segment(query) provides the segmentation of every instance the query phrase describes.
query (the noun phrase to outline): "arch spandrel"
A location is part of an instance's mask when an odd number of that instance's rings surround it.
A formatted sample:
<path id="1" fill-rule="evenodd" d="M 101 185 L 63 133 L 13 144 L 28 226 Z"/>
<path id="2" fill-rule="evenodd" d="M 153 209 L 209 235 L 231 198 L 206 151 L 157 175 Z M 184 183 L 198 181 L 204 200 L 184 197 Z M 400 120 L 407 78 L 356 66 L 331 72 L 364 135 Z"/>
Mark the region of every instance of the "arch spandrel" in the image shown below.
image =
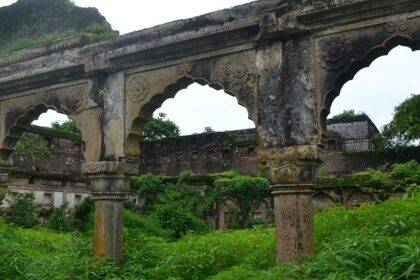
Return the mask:
<path id="1" fill-rule="evenodd" d="M 196 82 L 202 85 L 207 85 L 218 90 L 222 90 L 228 94 L 235 96 L 239 104 L 246 108 L 250 119 L 257 123 L 258 90 L 257 85 L 259 75 L 256 63 L 256 52 L 254 50 L 202 60 L 181 62 L 170 67 L 144 72 L 136 73 L 125 76 L 126 125 L 126 153 L 130 156 L 138 156 L 140 153 L 138 142 L 142 133 L 144 125 L 152 116 L 154 111 L 161 106 L 164 101 L 175 96 L 178 91 L 185 88 L 191 84 Z"/>
<path id="2" fill-rule="evenodd" d="M 75 121 L 76 125 L 80 130 L 82 134 L 82 139 L 86 145 L 85 158 L 86 161 L 96 161 L 99 159 L 101 134 L 100 115 L 100 109 L 95 98 L 92 95 L 91 91 L 92 87 L 86 80 L 81 83 L 76 83 L 63 85 L 12 94 L 0 101 L 0 146 L 1 164 L 7 166 L 11 166 L 11 159 L 15 146 L 21 135 L 27 127 L 43 113 L 50 109 L 67 114 L 69 118 Z"/>
<path id="3" fill-rule="evenodd" d="M 325 132 L 326 127 L 325 122 L 326 118 L 329 113 L 332 102 L 338 96 L 343 85 L 354 77 L 358 71 L 368 66 L 377 58 L 387 54 L 390 50 L 399 45 L 407 46 L 414 50 L 420 49 L 420 17 L 411 17 L 407 15 L 398 15 L 388 18 L 384 18 L 379 22 L 373 22 L 362 27 L 321 36 L 314 39 L 316 74 L 318 113 L 318 118 L 321 131 Z"/>

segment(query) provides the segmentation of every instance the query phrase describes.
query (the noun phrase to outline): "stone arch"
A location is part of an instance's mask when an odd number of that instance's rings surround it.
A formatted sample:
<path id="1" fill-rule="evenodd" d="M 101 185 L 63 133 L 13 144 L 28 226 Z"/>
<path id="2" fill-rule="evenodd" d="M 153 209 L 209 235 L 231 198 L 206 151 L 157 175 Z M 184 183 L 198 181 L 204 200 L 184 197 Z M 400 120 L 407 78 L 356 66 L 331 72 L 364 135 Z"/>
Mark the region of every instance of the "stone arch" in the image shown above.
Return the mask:
<path id="1" fill-rule="evenodd" d="M 315 210 L 316 209 L 320 209 L 332 206 L 336 204 L 336 200 L 330 195 L 326 192 L 322 191 L 319 192 L 317 192 L 312 196 Z"/>
<path id="2" fill-rule="evenodd" d="M 186 88 L 193 83 L 197 83 L 203 86 L 207 85 L 216 90 L 222 90 L 227 94 L 236 98 L 238 104 L 246 108 L 248 113 L 248 118 L 257 124 L 257 116 L 255 107 L 256 99 L 253 93 L 256 89 L 256 75 L 253 70 L 243 69 L 241 73 L 234 65 L 229 69 L 223 68 L 223 70 L 217 69 L 219 64 L 224 64 L 227 62 L 211 61 L 199 62 L 195 64 L 182 64 L 175 67 L 176 76 L 173 68 L 170 74 L 165 73 L 168 69 L 163 70 L 162 73 L 155 72 L 156 75 L 166 75 L 171 78 L 165 87 L 150 94 L 146 94 L 144 101 L 136 106 L 136 115 L 128 125 L 130 127 L 126 139 L 126 153 L 130 156 L 140 156 L 140 148 L 138 144 L 142 134 L 144 126 L 152 117 L 154 111 L 160 107 L 167 99 L 172 98 L 181 90 Z M 208 67 L 216 69 L 209 72 Z M 224 71 L 234 71 L 234 73 L 227 73 Z M 130 103 L 130 97 L 128 97 L 126 102 Z M 126 87 L 126 94 L 130 95 Z M 210 77 L 218 77 L 213 79 Z M 147 91 L 151 90 L 148 87 Z M 221 76 L 226 75 L 226 77 Z"/>
<path id="3" fill-rule="evenodd" d="M 1 112 L 0 116 L 1 120 L 0 127 L 0 166 L 12 166 L 12 157 L 16 144 L 27 127 L 43 113 L 50 109 L 60 113 L 66 114 L 74 122 L 81 132 L 84 145 L 84 156 L 86 161 L 96 161 L 99 157 L 100 145 L 97 147 L 100 142 L 100 108 L 88 98 L 88 84 L 79 84 L 68 87 L 53 89 L 38 90 L 34 92 L 26 93 L 20 93 L 13 97 L 0 102 Z"/>
<path id="4" fill-rule="evenodd" d="M 378 42 L 368 42 L 362 47 L 358 47 L 361 43 L 357 40 L 363 40 L 365 36 L 360 36 L 352 43 L 356 45 L 356 49 L 350 52 L 348 60 L 348 63 L 337 69 L 327 69 L 328 73 L 323 77 L 321 79 L 321 83 L 324 86 L 321 101 L 320 99 L 321 104 L 319 112 L 319 116 L 321 131 L 326 132 L 326 119 L 330 111 L 331 106 L 333 102 L 339 95 L 344 84 L 353 79 L 356 74 L 361 70 L 370 66 L 371 63 L 378 58 L 386 55 L 394 48 L 400 45 L 401 46 L 409 47 L 413 51 L 420 50 L 420 34 L 412 36 L 408 34 L 402 34 L 398 32 L 386 37 L 378 36 L 374 39 L 381 37 Z M 390 23 L 398 24 L 392 20 L 385 25 L 385 29 L 389 28 Z M 361 34 L 370 32 L 370 30 L 361 31 Z M 403 28 L 397 26 L 393 28 Z M 403 24 L 400 20 L 399 24 Z M 420 29 L 416 32 L 420 33 Z"/>
<path id="5" fill-rule="evenodd" d="M 21 115 L 17 117 L 14 123 L 6 123 L 6 134 L 4 138 L 1 143 L 0 150 L 0 156 L 3 161 L 9 161 L 15 149 L 16 144 L 27 127 L 43 113 L 47 112 L 47 110 L 51 109 L 59 113 L 67 114 L 71 120 L 71 116 L 69 113 L 62 109 L 52 105 L 48 105 L 43 103 L 39 103 L 39 104 L 29 108 L 27 110 L 23 111 Z M 18 108 L 17 111 L 13 111 L 9 112 L 9 117 L 12 113 L 18 115 L 18 113 L 22 111 Z M 8 118 L 6 114 L 6 121 Z"/>
<path id="6" fill-rule="evenodd" d="M 365 191 L 361 190 L 355 190 L 349 194 L 346 199 L 346 203 L 347 207 L 351 208 L 358 207 L 363 203 L 368 203 L 376 201 L 374 195 Z"/>

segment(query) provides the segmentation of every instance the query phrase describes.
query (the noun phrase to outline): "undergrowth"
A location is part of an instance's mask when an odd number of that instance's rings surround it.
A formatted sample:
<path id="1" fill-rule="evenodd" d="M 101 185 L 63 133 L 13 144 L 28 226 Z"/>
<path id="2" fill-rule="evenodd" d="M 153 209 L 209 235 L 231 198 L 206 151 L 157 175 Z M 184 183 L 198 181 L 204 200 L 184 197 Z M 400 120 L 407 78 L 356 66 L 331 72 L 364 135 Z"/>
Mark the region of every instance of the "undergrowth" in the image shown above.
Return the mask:
<path id="1" fill-rule="evenodd" d="M 420 279 L 420 195 L 418 190 L 399 199 L 391 199 L 381 204 L 369 204 L 353 210 L 337 207 L 324 210 L 315 215 L 316 254 L 308 256 L 304 264 L 298 265 L 287 264 L 275 265 L 274 252 L 274 228 L 259 227 L 243 230 L 218 231 L 202 234 L 188 234 L 173 242 L 169 241 L 164 230 L 150 217 L 146 220 L 138 220 L 139 216 L 126 211 L 125 244 L 125 252 L 124 265 L 120 268 L 113 267 L 108 260 L 94 261 L 92 257 L 91 233 L 57 233 L 44 229 L 24 229 L 0 222 L 0 279 L 220 279 L 391 279 Z"/>

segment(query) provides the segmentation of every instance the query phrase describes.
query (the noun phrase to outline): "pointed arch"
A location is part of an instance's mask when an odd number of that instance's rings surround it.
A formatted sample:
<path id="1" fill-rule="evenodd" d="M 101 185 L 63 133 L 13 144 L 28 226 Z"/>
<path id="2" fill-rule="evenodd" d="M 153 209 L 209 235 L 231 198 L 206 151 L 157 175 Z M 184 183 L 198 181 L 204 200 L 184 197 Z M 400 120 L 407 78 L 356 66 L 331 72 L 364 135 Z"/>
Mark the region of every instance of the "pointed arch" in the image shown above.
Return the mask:
<path id="1" fill-rule="evenodd" d="M 218 82 L 210 81 L 202 77 L 195 78 L 189 75 L 183 75 L 174 82 L 165 87 L 164 90 L 153 95 L 147 103 L 140 107 L 136 118 L 132 121 L 126 141 L 127 147 L 127 153 L 131 156 L 140 156 L 140 151 L 139 142 L 143 133 L 144 125 L 152 118 L 154 111 L 161 107 L 164 102 L 169 99 L 175 97 L 180 90 L 185 89 L 193 83 L 197 83 L 203 86 L 207 85 L 212 88 L 218 91 L 222 91 L 231 96 L 235 97 L 239 105 L 246 107 L 248 118 L 256 124 L 256 119 L 251 115 L 251 110 L 246 102 L 242 100 L 234 91 L 226 88 L 222 83 Z"/>
<path id="2" fill-rule="evenodd" d="M 360 59 L 352 60 L 346 70 L 338 75 L 333 81 L 332 85 L 323 96 L 322 100 L 322 104 L 319 117 L 322 130 L 326 132 L 326 120 L 331 108 L 333 102 L 339 95 L 342 88 L 348 81 L 352 80 L 359 71 L 370 66 L 373 61 L 380 57 L 385 56 L 393 49 L 398 46 L 404 46 L 409 48 L 413 51 L 420 50 L 420 40 L 414 40 L 409 36 L 400 34 L 396 34 L 383 42 L 383 44 L 376 46 L 367 51 L 366 55 L 360 55 Z"/>

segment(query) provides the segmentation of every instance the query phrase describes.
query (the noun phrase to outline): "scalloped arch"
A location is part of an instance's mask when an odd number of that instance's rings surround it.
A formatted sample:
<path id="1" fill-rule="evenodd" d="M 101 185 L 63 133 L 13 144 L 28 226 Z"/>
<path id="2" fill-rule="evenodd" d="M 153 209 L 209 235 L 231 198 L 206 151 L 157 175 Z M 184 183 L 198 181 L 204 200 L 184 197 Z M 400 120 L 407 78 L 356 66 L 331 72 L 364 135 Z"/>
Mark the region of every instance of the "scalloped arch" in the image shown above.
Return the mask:
<path id="1" fill-rule="evenodd" d="M 385 40 L 383 44 L 372 48 L 360 59 L 353 61 L 348 68 L 348 70 L 337 77 L 331 89 L 330 89 L 323 95 L 322 104 L 319 115 L 321 127 L 324 132 L 326 131 L 326 119 L 330 111 L 331 106 L 333 102 L 339 95 L 341 90 L 345 83 L 353 79 L 356 74 L 361 70 L 370 66 L 373 61 L 382 56 L 386 55 L 394 48 L 398 46 L 402 46 L 409 47 L 413 51 L 420 50 L 420 41 L 413 40 L 411 37 L 407 36 L 400 35 L 396 35 Z"/>
<path id="2" fill-rule="evenodd" d="M 169 85 L 160 93 L 155 94 L 148 103 L 143 106 L 140 110 L 137 118 L 135 118 L 130 127 L 130 131 L 127 137 L 127 153 L 131 156 L 140 156 L 140 148 L 138 144 L 142 134 L 145 125 L 152 117 L 155 110 L 161 107 L 164 102 L 170 98 L 174 98 L 179 91 L 186 88 L 193 83 L 197 83 L 203 86 L 207 85 L 216 90 L 223 90 L 227 94 L 236 98 L 238 104 L 246 108 L 249 119 L 256 123 L 256 120 L 252 119 L 249 108 L 247 108 L 246 104 L 242 103 L 234 92 L 228 89 L 218 82 L 209 81 L 202 77 L 193 77 L 188 75 L 184 75 L 175 82 Z"/>
<path id="3" fill-rule="evenodd" d="M 25 110 L 21 116 L 17 118 L 16 122 L 7 130 L 6 135 L 2 140 L 0 148 L 0 158 L 2 162 L 11 162 L 11 158 L 15 150 L 15 147 L 21 136 L 29 125 L 41 115 L 51 109 L 59 113 L 66 114 L 68 118 L 73 120 L 71 116 L 71 113 L 64 109 L 58 108 L 54 105 L 50 105 L 45 103 L 38 103 L 38 104 Z M 82 146 L 85 146 L 84 142 Z"/>

